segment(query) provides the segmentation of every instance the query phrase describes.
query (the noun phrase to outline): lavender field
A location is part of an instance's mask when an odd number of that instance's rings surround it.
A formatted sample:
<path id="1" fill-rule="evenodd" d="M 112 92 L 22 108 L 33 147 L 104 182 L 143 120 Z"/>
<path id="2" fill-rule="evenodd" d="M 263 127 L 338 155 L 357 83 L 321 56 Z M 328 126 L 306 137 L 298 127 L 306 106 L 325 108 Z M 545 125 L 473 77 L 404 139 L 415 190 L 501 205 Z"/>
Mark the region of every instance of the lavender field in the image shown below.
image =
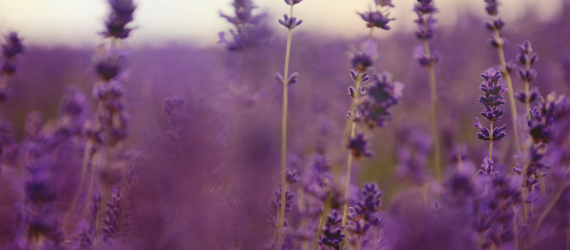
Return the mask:
<path id="1" fill-rule="evenodd" d="M 501 19 L 502 10 L 514 7 L 497 0 L 485 0 L 479 16 L 462 14 L 454 25 L 438 26 L 438 16 L 443 14 L 437 0 L 405 0 L 414 3 L 415 31 L 396 29 L 399 18 L 393 18 L 393 8 L 404 0 L 370 0 L 370 7 L 353 15 L 367 31 L 359 36 L 323 36 L 303 29 L 307 20 L 295 13 L 311 0 L 279 0 L 288 11 L 276 17 L 253 0 L 220 1 L 234 11 L 220 11 L 219 18 L 227 22 L 227 30 L 211 30 L 220 42 L 206 47 L 176 42 L 162 47 L 131 47 L 128 40 L 141 28 L 134 24 L 143 0 L 107 0 L 107 15 L 100 18 L 100 46 L 83 48 L 28 46 L 35 43 L 14 29 L 4 34 L 0 62 L 0 249 L 74 249 L 351 250 L 429 250 L 490 249 L 519 250 L 570 249 L 570 102 L 566 96 L 570 88 L 570 14 L 543 21 L 531 14 L 509 22 Z M 564 0 L 562 13 L 570 13 L 570 1 Z"/>

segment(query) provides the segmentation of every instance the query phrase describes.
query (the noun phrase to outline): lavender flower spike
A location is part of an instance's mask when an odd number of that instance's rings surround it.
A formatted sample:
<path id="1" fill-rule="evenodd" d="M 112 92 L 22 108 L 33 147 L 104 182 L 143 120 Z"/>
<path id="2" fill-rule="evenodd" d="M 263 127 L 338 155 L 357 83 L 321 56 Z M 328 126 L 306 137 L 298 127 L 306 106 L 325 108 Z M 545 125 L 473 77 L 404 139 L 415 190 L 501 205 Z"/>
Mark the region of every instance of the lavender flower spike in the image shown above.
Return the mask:
<path id="1" fill-rule="evenodd" d="M 481 75 L 484 80 L 481 84 L 479 89 L 485 93 L 479 97 L 479 102 L 485 106 L 485 110 L 481 113 L 490 123 L 490 129 L 482 126 L 478 118 L 476 117 L 476 122 L 473 126 L 478 128 L 480 131 L 477 135 L 478 139 L 490 142 L 489 157 L 489 161 L 492 161 L 492 153 L 493 141 L 499 141 L 507 135 L 502 131 L 506 129 L 506 125 L 493 128 L 494 122 L 499 121 L 505 112 L 499 108 L 501 106 L 506 103 L 501 95 L 509 90 L 505 86 L 505 81 L 501 80 L 502 76 L 500 72 L 492 68 L 490 68 L 481 74 Z"/>
<path id="2" fill-rule="evenodd" d="M 17 69 L 16 62 L 16 57 L 24 52 L 25 48 L 22 43 L 22 39 L 18 35 L 16 32 L 12 32 L 4 36 L 5 42 L 1 45 L 2 51 L 2 57 L 0 63 L 0 103 L 6 102 L 9 97 L 10 92 L 8 88 L 8 78 L 15 73 Z"/>
<path id="3" fill-rule="evenodd" d="M 513 135 L 516 152 L 520 151 L 520 145 L 517 130 L 517 116 L 515 98 L 513 91 L 513 86 L 510 74 L 513 70 L 513 66 L 506 62 L 503 48 L 509 43 L 505 37 L 501 37 L 500 30 L 505 26 L 505 22 L 498 16 L 498 6 L 500 5 L 499 0 L 484 0 L 486 4 L 485 9 L 490 19 L 484 26 L 493 34 L 490 42 L 493 47 L 497 48 L 497 52 L 500 60 L 501 67 L 501 73 L 505 80 L 507 88 L 511 90 L 508 94 L 511 112 Z"/>
<path id="4" fill-rule="evenodd" d="M 278 245 L 277 249 L 279 250 L 283 249 L 283 240 L 284 236 L 283 227 L 285 218 L 286 186 L 287 179 L 286 166 L 287 161 L 286 157 L 287 153 L 287 124 L 288 102 L 288 85 L 297 81 L 298 76 L 297 72 L 289 76 L 289 64 L 291 48 L 292 32 L 294 28 L 302 23 L 301 19 L 298 21 L 293 15 L 293 10 L 294 6 L 303 0 L 285 0 L 286 4 L 290 5 L 290 18 L 288 15 L 284 15 L 284 20 L 279 20 L 280 24 L 288 28 L 288 32 L 285 57 L 284 74 L 282 75 L 278 73 L 275 74 L 275 79 L 283 85 L 282 121 L 281 128 L 281 193 L 279 227 L 277 232 L 278 236 Z"/>
<path id="5" fill-rule="evenodd" d="M 428 41 L 435 36 L 437 27 L 436 20 L 433 16 L 438 10 L 432 0 L 417 0 L 417 2 L 414 6 L 414 11 L 417 15 L 415 22 L 417 25 L 416 37 L 422 42 L 422 45 L 418 45 L 414 50 L 414 56 L 420 65 L 426 67 L 428 71 L 431 90 L 432 114 L 432 133 L 434 144 L 434 160 L 435 170 L 438 181 L 441 181 L 441 164 L 440 155 L 441 155 L 437 110 L 437 92 L 436 79 L 434 67 L 439 60 L 439 56 L 431 50 Z"/>

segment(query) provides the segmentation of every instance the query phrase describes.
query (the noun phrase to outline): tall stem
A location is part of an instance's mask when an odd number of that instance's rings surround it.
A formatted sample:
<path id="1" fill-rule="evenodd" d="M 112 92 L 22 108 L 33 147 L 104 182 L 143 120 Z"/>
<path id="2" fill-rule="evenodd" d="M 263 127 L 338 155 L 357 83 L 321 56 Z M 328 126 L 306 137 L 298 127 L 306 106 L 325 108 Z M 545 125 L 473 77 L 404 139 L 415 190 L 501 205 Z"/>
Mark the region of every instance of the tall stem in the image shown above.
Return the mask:
<path id="1" fill-rule="evenodd" d="M 525 81 L 525 94 L 526 98 L 525 101 L 526 107 L 527 119 L 531 120 L 530 113 L 530 98 L 529 93 L 530 91 L 529 82 L 526 78 Z M 527 61 L 525 65 L 527 70 L 531 69 L 530 68 L 530 61 Z"/>
<path id="2" fill-rule="evenodd" d="M 354 138 L 355 132 L 356 124 L 355 120 L 357 112 L 357 106 L 360 93 L 360 86 L 362 82 L 362 77 L 360 72 L 356 77 L 356 89 L 351 106 L 351 110 L 352 114 L 350 119 L 351 127 L 350 134 L 347 141 Z M 345 194 L 345 200 L 348 200 L 351 175 L 351 171 L 354 159 L 352 152 L 348 153 L 347 171 L 346 175 Z M 346 220 L 348 207 L 348 201 L 344 204 L 343 211 L 342 224 L 343 228 L 346 224 Z"/>
<path id="3" fill-rule="evenodd" d="M 516 122 L 517 124 L 517 114 L 516 105 L 514 97 L 512 81 L 510 75 L 506 70 L 506 62 L 504 54 L 502 44 L 497 47 L 498 54 L 500 61 L 502 67 L 503 67 L 502 71 L 506 73 L 504 75 L 507 85 L 510 105 L 511 107 L 511 112 L 513 127 L 513 131 L 517 153 L 520 151 L 520 146 L 518 136 Z M 498 30 L 494 30 L 494 35 L 496 39 L 501 39 Z"/>
<path id="4" fill-rule="evenodd" d="M 492 161 L 492 154 L 493 150 L 492 152 L 493 146 L 493 121 L 490 121 L 490 138 L 489 155 L 489 161 Z"/>
<path id="5" fill-rule="evenodd" d="M 520 147 L 517 130 L 517 114 L 516 105 L 514 97 L 514 91 L 510 74 L 506 70 L 506 62 L 503 50 L 503 45 L 498 45 L 497 50 L 498 54 L 502 68 L 502 71 L 505 72 L 504 76 L 507 84 L 509 99 L 511 110 L 512 121 L 513 129 L 513 133 L 515 142 L 516 152 L 520 152 Z M 523 176 L 522 189 L 523 187 L 523 200 L 525 200 L 527 195 L 526 186 L 526 180 L 527 164 L 524 165 L 522 174 Z M 527 218 L 528 210 L 526 202 L 523 202 L 523 224 L 525 224 Z M 494 30 L 494 35 L 497 40 L 501 40 L 500 35 L 498 30 Z"/>
<path id="6" fill-rule="evenodd" d="M 278 249 L 282 250 L 283 232 L 283 228 L 285 213 L 286 185 L 285 186 L 286 178 L 286 140 L 287 118 L 288 96 L 288 80 L 289 76 L 288 74 L 292 35 L 292 29 L 289 29 L 288 33 L 286 49 L 284 72 L 283 94 L 282 115 L 281 152 L 281 202 L 279 223 L 278 240 Z M 291 5 L 291 9 L 290 13 L 291 19 L 293 16 L 293 5 Z"/>
<path id="7" fill-rule="evenodd" d="M 437 92 L 435 72 L 433 63 L 428 66 L 431 89 L 432 111 L 432 130 L 435 149 L 434 159 L 434 163 L 435 167 L 437 180 L 441 182 L 441 173 L 440 150 L 440 144 L 438 127 L 437 114 Z M 427 40 L 423 40 L 424 52 L 428 58 L 431 56 L 429 45 Z"/>

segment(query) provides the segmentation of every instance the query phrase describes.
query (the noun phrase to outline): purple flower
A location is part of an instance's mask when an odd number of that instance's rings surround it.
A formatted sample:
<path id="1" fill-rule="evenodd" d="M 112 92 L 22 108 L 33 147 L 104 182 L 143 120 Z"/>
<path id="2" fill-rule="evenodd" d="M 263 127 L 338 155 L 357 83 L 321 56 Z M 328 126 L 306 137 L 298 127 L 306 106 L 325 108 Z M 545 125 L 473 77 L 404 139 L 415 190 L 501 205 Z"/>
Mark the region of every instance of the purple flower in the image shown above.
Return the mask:
<path id="1" fill-rule="evenodd" d="M 367 22 L 367 27 L 371 28 L 376 27 L 386 30 L 390 30 L 390 27 L 388 26 L 389 22 L 395 20 L 395 18 L 389 18 L 389 13 L 385 14 L 379 11 L 374 11 L 376 12 L 372 12 L 358 13 L 356 14 L 359 14 L 363 20 Z"/>
<path id="2" fill-rule="evenodd" d="M 496 18 L 492 20 L 491 20 L 486 23 L 486 28 L 490 31 L 497 31 L 501 30 L 504 26 L 505 25 L 504 21 L 500 18 Z"/>
<path id="3" fill-rule="evenodd" d="M 482 169 L 478 170 L 478 174 L 482 175 L 491 176 L 498 172 L 495 172 L 493 171 L 494 167 L 493 166 L 494 163 L 492 159 L 489 159 L 489 157 L 485 157 L 485 158 L 482 165 L 481 166 Z"/>
<path id="4" fill-rule="evenodd" d="M 486 6 L 485 8 L 488 14 L 488 15 L 492 16 L 496 16 L 498 14 L 498 10 L 499 2 L 498 0 L 485 0 L 486 4 Z"/>
<path id="5" fill-rule="evenodd" d="M 25 48 L 24 47 L 21 39 L 16 32 L 12 32 L 4 36 L 5 40 L 5 42 L 2 46 L 2 54 L 5 60 L 11 60 L 16 56 L 23 53 Z"/>
<path id="6" fill-rule="evenodd" d="M 376 5 L 378 5 L 382 7 L 388 6 L 393 8 L 396 7 L 392 4 L 392 0 L 374 0 Z"/>
<path id="7" fill-rule="evenodd" d="M 506 129 L 506 124 L 501 127 L 496 127 L 493 129 L 492 138 L 489 129 L 481 125 L 481 124 L 478 118 L 476 116 L 476 122 L 472 125 L 475 127 L 479 128 L 480 132 L 478 133 L 477 134 L 478 139 L 485 141 L 490 141 L 491 139 L 494 141 L 498 141 L 505 137 L 507 135 L 502 131 Z"/>
<path id="8" fill-rule="evenodd" d="M 302 20 L 298 20 L 294 17 L 289 18 L 285 13 L 283 21 L 280 18 L 279 23 L 282 25 L 286 27 L 290 30 L 291 30 L 298 26 L 302 23 Z"/>
<path id="9" fill-rule="evenodd" d="M 130 22 L 133 21 L 133 14 L 136 8 L 132 0 L 109 0 L 108 2 L 111 7 L 111 11 L 105 23 L 106 30 L 99 33 L 105 37 L 112 37 L 116 39 L 124 39 L 128 37 L 132 29 L 125 26 Z"/>
<path id="10" fill-rule="evenodd" d="M 415 45 L 413 56 L 418 62 L 421 66 L 427 66 L 435 64 L 439 61 L 439 56 L 437 53 L 433 53 L 429 56 L 425 54 L 424 49 L 422 45 L 417 45 L 416 47 Z"/>
<path id="11" fill-rule="evenodd" d="M 274 190 L 275 199 L 270 200 L 270 205 L 275 211 L 279 211 L 281 204 L 281 188 L 279 188 Z M 293 199 L 295 196 L 293 192 L 289 191 L 289 189 L 287 189 L 285 193 L 285 211 L 287 212 L 292 210 L 293 203 Z"/>
<path id="12" fill-rule="evenodd" d="M 371 54 L 370 56 L 361 52 L 359 52 L 355 54 L 351 60 L 351 63 L 354 70 L 356 70 L 356 73 L 362 73 L 366 72 L 368 67 L 372 66 L 373 63 Z"/>
<path id="13" fill-rule="evenodd" d="M 285 0 L 285 3 L 292 6 L 299 3 L 303 1 L 304 0 Z"/>
<path id="14" fill-rule="evenodd" d="M 119 75 L 121 69 L 125 62 L 126 56 L 126 51 L 112 47 L 108 49 L 101 45 L 96 54 L 93 56 L 92 63 L 95 69 L 97 76 L 102 80 L 106 82 L 110 81 Z"/>
<path id="15" fill-rule="evenodd" d="M 390 108 L 398 104 L 404 88 L 404 84 L 397 82 L 392 82 L 392 75 L 386 72 L 374 75 L 372 85 L 368 86 L 366 95 L 359 100 L 358 109 L 361 113 L 361 116 L 357 117 L 356 121 L 367 123 L 370 128 L 379 127 L 383 127 L 387 121 L 391 119 L 391 115 Z"/>
<path id="16" fill-rule="evenodd" d="M 358 134 L 352 139 L 350 141 L 348 145 L 348 149 L 350 149 L 353 156 L 358 160 L 362 158 L 363 157 L 372 157 L 374 154 L 370 149 L 372 145 L 364 138 L 364 134 Z"/>
<path id="17" fill-rule="evenodd" d="M 16 67 L 15 60 L 16 56 L 23 53 L 25 49 L 22 43 L 21 39 L 16 32 L 12 32 L 4 36 L 5 40 L 4 44 L 2 44 L 2 56 L 3 54 L 2 62 L 0 66 L 1 68 L 1 72 L 0 74 L 6 76 L 14 74 L 16 71 Z M 6 98 L 1 98 L 4 99 Z"/>
<path id="18" fill-rule="evenodd" d="M 224 32 L 218 32 L 219 39 L 218 44 L 230 51 L 236 51 L 247 52 L 257 48 L 265 44 L 271 34 L 270 30 L 262 22 L 268 14 L 264 12 L 256 15 L 251 12 L 258 7 L 256 7 L 251 0 L 234 0 L 232 5 L 234 8 L 234 15 L 232 16 L 220 13 L 220 16 L 224 18 L 235 27 L 228 32 L 232 35 L 232 40 L 227 40 Z"/>
<path id="19" fill-rule="evenodd" d="M 540 97 L 540 93 L 539 93 L 537 88 L 535 88 L 529 91 L 529 95 L 528 98 L 525 91 L 521 91 L 515 95 L 515 98 L 521 102 L 524 103 L 528 102 L 531 103 L 535 102 Z"/>

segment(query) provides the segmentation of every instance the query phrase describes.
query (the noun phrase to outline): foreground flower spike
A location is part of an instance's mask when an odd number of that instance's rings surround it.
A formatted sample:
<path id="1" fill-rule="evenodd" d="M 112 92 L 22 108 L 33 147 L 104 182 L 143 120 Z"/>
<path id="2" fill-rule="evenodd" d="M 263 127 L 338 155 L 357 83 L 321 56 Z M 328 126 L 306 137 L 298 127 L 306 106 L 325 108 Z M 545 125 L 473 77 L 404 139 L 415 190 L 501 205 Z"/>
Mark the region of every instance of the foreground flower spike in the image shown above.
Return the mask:
<path id="1" fill-rule="evenodd" d="M 289 64 L 291 48 L 292 34 L 293 29 L 301 24 L 302 22 L 293 16 L 293 10 L 294 6 L 303 0 L 285 0 L 286 4 L 290 5 L 290 11 L 289 15 L 284 15 L 284 19 L 278 22 L 288 29 L 285 57 L 284 74 L 282 75 L 278 73 L 275 74 L 275 78 L 283 85 L 283 92 L 281 138 L 281 205 L 279 222 L 278 235 L 278 249 L 281 250 L 283 247 L 283 228 L 285 211 L 286 189 L 287 175 L 286 171 L 287 137 L 286 133 L 287 129 L 288 96 L 288 85 L 297 82 L 298 76 L 297 72 L 289 76 Z"/>
<path id="2" fill-rule="evenodd" d="M 229 51 L 235 51 L 247 53 L 265 44 L 269 36 L 269 31 L 262 22 L 267 17 L 267 13 L 263 12 L 259 14 L 253 14 L 253 10 L 257 8 L 254 4 L 252 0 L 234 0 L 232 4 L 234 8 L 234 15 L 232 16 L 220 12 L 220 16 L 224 18 L 235 27 L 229 31 L 232 36 L 232 40 L 227 40 L 224 32 L 219 33 L 219 40 L 218 44 L 222 46 Z"/>
<path id="3" fill-rule="evenodd" d="M 525 83 L 525 87 L 524 91 L 519 92 L 515 97 L 520 101 L 524 103 L 526 107 L 527 119 L 531 119 L 531 114 L 530 103 L 536 101 L 539 95 L 538 90 L 536 89 L 530 90 L 530 82 L 536 78 L 537 71 L 531 67 L 538 59 L 538 53 L 534 52 L 531 44 L 529 41 L 525 41 L 523 44 L 519 45 L 520 54 L 517 55 L 518 62 L 524 67 L 519 69 L 519 73 L 522 79 Z"/>
<path id="4" fill-rule="evenodd" d="M 357 202 L 354 206 L 349 208 L 348 222 L 347 226 L 348 236 L 347 240 L 352 249 L 369 249 L 365 247 L 370 247 L 370 249 L 376 249 L 377 246 L 375 241 L 373 241 L 373 236 L 366 233 L 371 231 L 373 232 L 378 230 L 383 221 L 383 217 L 379 214 L 380 206 L 383 204 L 381 199 L 383 194 L 378 188 L 376 183 L 366 183 Z"/>
<path id="5" fill-rule="evenodd" d="M 17 56 L 23 53 L 25 48 L 24 47 L 21 39 L 16 32 L 12 32 L 4 36 L 4 42 L 2 45 L 2 55 L 0 67 L 0 104 L 5 103 L 9 97 L 8 78 L 14 74 L 17 70 L 16 65 L 16 60 Z"/>
<path id="6" fill-rule="evenodd" d="M 415 34 L 418 39 L 422 41 L 423 48 L 419 44 L 414 51 L 414 58 L 418 61 L 420 65 L 426 67 L 428 71 L 431 88 L 432 112 L 432 129 L 434 144 L 434 161 L 436 176 L 438 181 L 441 181 L 441 162 L 440 158 L 441 152 L 438 126 L 437 105 L 437 92 L 435 71 L 434 67 L 439 59 L 439 56 L 431 51 L 428 41 L 436 35 L 436 19 L 432 16 L 439 11 L 435 6 L 432 0 L 418 0 L 414 7 L 414 11 L 418 17 L 415 21 L 417 25 L 418 29 Z"/>
<path id="7" fill-rule="evenodd" d="M 513 66 L 506 62 L 504 53 L 503 49 L 507 43 L 506 38 L 500 36 L 500 30 L 504 27 L 505 23 L 498 15 L 498 6 L 500 5 L 499 0 L 484 0 L 486 3 L 486 7 L 485 9 L 490 18 L 490 19 L 485 25 L 488 30 L 491 31 L 493 36 L 490 42 L 493 47 L 497 48 L 497 51 L 502 69 L 501 70 L 503 76 L 506 82 L 507 88 L 511 90 L 508 94 L 511 111 L 513 135 L 516 151 L 520 151 L 520 145 L 517 130 L 517 113 L 512 81 L 510 74 L 513 70 Z"/>
<path id="8" fill-rule="evenodd" d="M 502 131 L 506 129 L 506 125 L 499 127 L 493 127 L 494 123 L 495 122 L 500 120 L 504 113 L 505 112 L 498 107 L 506 103 L 503 99 L 502 94 L 509 91 L 505 86 L 505 81 L 501 80 L 502 76 L 500 72 L 492 68 L 490 68 L 481 74 L 481 75 L 484 80 L 481 84 L 479 89 L 485 93 L 485 94 L 479 97 L 479 102 L 485 106 L 485 110 L 481 113 L 490 123 L 490 129 L 482 126 L 478 118 L 476 117 L 476 122 L 473 126 L 478 128 L 480 131 L 476 136 L 481 140 L 490 142 L 488 162 L 492 165 L 493 160 L 492 153 L 493 141 L 498 141 L 505 137 L 506 134 Z"/>

